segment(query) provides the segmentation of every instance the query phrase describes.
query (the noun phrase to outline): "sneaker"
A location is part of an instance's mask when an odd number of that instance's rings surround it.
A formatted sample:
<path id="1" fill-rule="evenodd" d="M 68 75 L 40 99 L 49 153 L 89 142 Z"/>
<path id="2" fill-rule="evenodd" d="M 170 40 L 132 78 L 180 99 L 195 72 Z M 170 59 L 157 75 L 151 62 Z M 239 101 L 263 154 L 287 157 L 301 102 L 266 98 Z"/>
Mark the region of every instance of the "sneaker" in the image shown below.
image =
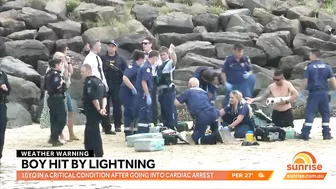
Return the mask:
<path id="1" fill-rule="evenodd" d="M 65 144 L 58 140 L 54 142 L 53 141 L 52 146 L 56 147 L 54 146 L 61 146 Z"/>
<path id="2" fill-rule="evenodd" d="M 115 132 L 121 132 L 121 128 L 115 128 Z"/>
<path id="3" fill-rule="evenodd" d="M 301 134 L 299 134 L 294 137 L 297 139 L 301 139 L 305 141 L 309 141 L 307 140 L 311 139 L 309 136 L 305 136 Z"/>

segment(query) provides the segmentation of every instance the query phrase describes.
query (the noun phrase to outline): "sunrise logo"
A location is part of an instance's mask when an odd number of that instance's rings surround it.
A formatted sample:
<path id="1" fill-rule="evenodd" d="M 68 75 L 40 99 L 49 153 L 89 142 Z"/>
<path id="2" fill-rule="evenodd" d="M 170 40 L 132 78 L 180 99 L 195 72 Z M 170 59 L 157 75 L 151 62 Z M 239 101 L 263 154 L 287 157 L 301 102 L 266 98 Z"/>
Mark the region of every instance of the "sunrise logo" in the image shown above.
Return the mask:
<path id="1" fill-rule="evenodd" d="M 292 163 L 287 165 L 287 170 L 289 171 L 293 170 L 291 171 L 321 171 L 322 169 L 322 165 L 317 163 L 315 156 L 312 153 L 305 151 L 297 153 L 293 158 Z"/>
<path id="2" fill-rule="evenodd" d="M 293 157 L 292 162 L 292 163 L 287 165 L 287 171 L 288 171 L 284 178 L 284 180 L 322 180 L 326 177 L 327 173 L 326 172 L 322 172 L 322 165 L 317 163 L 317 161 L 315 157 L 312 153 L 305 151 L 303 151 L 298 153 Z"/>

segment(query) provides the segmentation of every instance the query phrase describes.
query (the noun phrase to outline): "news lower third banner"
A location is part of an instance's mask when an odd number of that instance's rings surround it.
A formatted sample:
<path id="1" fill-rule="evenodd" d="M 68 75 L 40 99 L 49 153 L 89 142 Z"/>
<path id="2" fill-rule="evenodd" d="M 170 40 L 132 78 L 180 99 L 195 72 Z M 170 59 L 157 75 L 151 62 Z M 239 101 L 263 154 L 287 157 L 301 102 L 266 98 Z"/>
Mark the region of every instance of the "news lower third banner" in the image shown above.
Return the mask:
<path id="1" fill-rule="evenodd" d="M 155 159 L 105 158 L 95 158 L 92 151 L 80 150 L 17 150 L 17 163 L 16 176 L 17 180 L 28 181 L 76 181 L 74 180 L 83 181 L 114 180 L 121 181 L 125 180 L 144 181 L 158 180 L 165 181 L 169 180 L 174 181 L 184 181 L 182 180 L 196 181 L 267 181 L 271 179 L 274 172 L 273 170 L 158 170 L 158 163 Z M 323 172 L 296 172 L 303 167 L 289 165 L 286 168 L 295 171 L 289 172 L 285 176 L 284 180 L 323 180 L 327 174 Z M 322 170 L 321 165 L 305 166 L 304 168 L 308 169 Z"/>

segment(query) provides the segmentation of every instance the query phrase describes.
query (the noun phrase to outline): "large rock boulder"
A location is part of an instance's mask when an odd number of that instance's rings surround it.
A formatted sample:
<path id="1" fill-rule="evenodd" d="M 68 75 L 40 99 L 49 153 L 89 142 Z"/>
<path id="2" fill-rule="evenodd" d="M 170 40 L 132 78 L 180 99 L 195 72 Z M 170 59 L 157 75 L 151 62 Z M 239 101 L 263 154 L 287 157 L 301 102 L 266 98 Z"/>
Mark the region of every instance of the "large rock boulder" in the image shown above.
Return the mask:
<path id="1" fill-rule="evenodd" d="M 174 33 L 172 32 L 179 33 L 192 33 L 194 26 L 192 20 L 192 16 L 181 12 L 173 12 L 165 15 L 161 15 L 157 17 L 154 23 L 153 29 L 154 33 Z"/>
<path id="2" fill-rule="evenodd" d="M 189 52 L 190 52 L 204 56 L 209 57 L 215 57 L 216 55 L 216 53 L 215 46 L 210 43 L 211 42 L 199 41 L 190 41 L 186 43 L 180 45 L 175 48 L 175 52 L 176 52 L 178 60 L 179 61 Z"/>
<path id="3" fill-rule="evenodd" d="M 23 126 L 29 125 L 33 124 L 31 115 L 28 110 L 23 107 L 20 103 L 13 102 L 9 102 L 7 105 L 7 129 L 12 129 L 17 128 Z"/>
<path id="4" fill-rule="evenodd" d="M 50 55 L 48 50 L 46 46 L 41 43 L 40 41 L 34 40 L 20 40 L 16 41 L 9 41 L 4 44 L 5 48 L 6 55 L 14 57 L 19 59 L 26 63 L 32 65 L 35 69 L 36 67 L 38 59 L 39 60 L 48 60 Z"/>
<path id="5" fill-rule="evenodd" d="M 57 22 L 57 16 L 43 11 L 38 10 L 28 7 L 24 7 L 18 16 L 18 20 L 20 20 L 24 21 L 28 29 L 37 29 L 44 25 L 48 24 L 49 23 Z"/>
<path id="6" fill-rule="evenodd" d="M 179 61 L 181 62 L 177 65 L 179 69 L 180 68 L 187 68 L 195 66 L 203 66 L 217 68 L 221 68 L 223 64 L 223 60 L 219 60 L 214 58 L 211 58 L 207 57 L 192 53 L 188 53 Z"/>

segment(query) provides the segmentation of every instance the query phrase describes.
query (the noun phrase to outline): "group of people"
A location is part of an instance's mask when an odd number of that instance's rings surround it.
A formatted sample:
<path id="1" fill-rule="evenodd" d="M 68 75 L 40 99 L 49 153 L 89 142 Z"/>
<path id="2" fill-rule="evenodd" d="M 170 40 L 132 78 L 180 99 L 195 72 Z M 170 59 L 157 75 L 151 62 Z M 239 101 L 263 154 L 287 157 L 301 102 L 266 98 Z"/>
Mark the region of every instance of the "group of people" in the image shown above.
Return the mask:
<path id="1" fill-rule="evenodd" d="M 163 46 L 157 51 L 152 49 L 154 40 L 150 38 L 145 38 L 142 43 L 143 49 L 133 51 L 133 62 L 129 66 L 124 59 L 117 53 L 118 44 L 114 41 L 109 42 L 107 53 L 103 56 L 99 56 L 101 49 L 101 43 L 97 40 L 90 42 L 87 54 L 81 69 L 81 73 L 84 79 L 83 100 L 84 112 L 87 119 L 85 127 L 84 139 L 85 149 L 94 151 L 96 157 L 103 157 L 103 149 L 99 126 L 101 122 L 104 133 L 113 135 L 121 131 L 122 119 L 121 105 L 124 107 L 124 135 L 128 136 L 137 133 L 148 133 L 151 125 L 160 122 L 165 126 L 171 129 L 176 129 L 177 123 L 177 112 L 176 107 L 185 104 L 194 120 L 195 127 L 192 136 L 193 141 L 197 144 L 213 144 L 223 142 L 220 130 L 224 127 L 228 127 L 234 134 L 235 138 L 244 138 L 247 131 L 254 129 L 253 113 L 249 104 L 262 101 L 269 97 L 290 97 L 273 105 L 272 121 L 275 125 L 281 127 L 293 127 L 293 113 L 291 109 L 291 103 L 302 97 L 302 93 L 297 91 L 290 82 L 286 81 L 281 70 L 274 71 L 273 84 L 268 86 L 262 96 L 253 99 L 253 90 L 256 79 L 252 71 L 252 65 L 249 58 L 243 55 L 244 47 L 240 44 L 234 44 L 233 55 L 226 58 L 220 74 L 214 68 L 204 67 L 199 67 L 189 81 L 189 88 L 176 98 L 173 76 L 177 60 L 173 44 L 168 48 Z M 70 94 L 67 90 L 71 82 L 70 78 L 73 71 L 71 59 L 67 55 L 67 47 L 63 47 L 57 51 L 49 62 L 49 67 L 45 76 L 44 87 L 46 91 L 46 103 L 42 115 L 47 114 L 51 131 L 49 143 L 56 147 L 64 144 L 62 131 L 68 121 L 69 130 L 69 140 L 78 140 L 73 131 L 73 111 Z M 330 65 L 320 60 L 321 54 L 320 50 L 315 49 L 310 52 L 310 62 L 305 69 L 305 80 L 302 90 L 309 90 L 305 113 L 305 121 L 299 138 L 309 140 L 310 131 L 316 112 L 319 111 L 322 117 L 323 139 L 328 140 L 332 139 L 329 125 L 330 117 L 328 87 L 328 80 L 332 81 L 333 85 L 336 89 L 336 81 Z M 0 159 L 2 155 L 6 125 L 6 102 L 11 90 L 6 73 L 0 71 Z M 210 101 L 216 100 L 217 85 L 225 85 L 225 98 L 219 111 Z M 112 102 L 115 132 L 111 130 L 110 116 L 110 102 Z M 159 119 L 157 100 L 161 106 Z M 210 135 L 206 130 L 210 127 Z"/>

